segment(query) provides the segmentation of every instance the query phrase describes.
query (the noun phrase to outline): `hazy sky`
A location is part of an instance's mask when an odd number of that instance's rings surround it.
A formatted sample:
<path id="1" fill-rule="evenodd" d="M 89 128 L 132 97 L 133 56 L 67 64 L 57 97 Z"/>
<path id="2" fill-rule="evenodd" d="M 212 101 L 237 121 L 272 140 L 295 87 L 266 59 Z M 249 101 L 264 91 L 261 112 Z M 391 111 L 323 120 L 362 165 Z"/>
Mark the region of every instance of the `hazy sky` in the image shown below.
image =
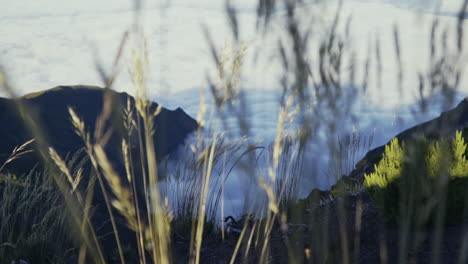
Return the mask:
<path id="1" fill-rule="evenodd" d="M 103 84 L 95 68 L 95 62 L 99 61 L 105 69 L 109 70 L 124 32 L 130 29 L 134 18 L 133 7 L 135 2 L 128 0 L 85 0 L 75 1 L 53 0 L 2 0 L 0 12 L 0 64 L 4 66 L 13 83 L 20 94 L 41 90 L 62 84 Z M 149 87 L 159 90 L 153 94 L 168 94 L 206 85 L 206 75 L 213 73 L 213 65 L 202 25 L 206 26 L 212 33 L 215 43 L 219 49 L 232 38 L 224 10 L 224 0 L 179 0 L 165 1 L 142 1 L 141 24 L 147 40 L 150 57 Z M 365 60 L 365 53 L 370 49 L 369 44 L 379 35 L 385 60 L 384 84 L 395 87 L 395 65 L 393 47 L 393 25 L 399 26 L 402 38 L 407 87 L 417 87 L 417 73 L 427 66 L 428 43 L 430 24 L 435 16 L 431 7 L 440 6 L 440 23 L 451 29 L 455 28 L 456 19 L 447 14 L 454 14 L 463 0 L 380 0 L 345 0 L 344 15 L 353 15 L 353 43 L 361 63 Z M 281 69 L 277 60 L 271 59 L 277 52 L 277 38 L 284 29 L 279 21 L 269 38 L 261 38 L 255 30 L 256 0 L 230 1 L 238 7 L 241 30 L 241 38 L 249 47 L 243 78 L 245 85 L 252 89 L 272 89 L 278 87 L 278 73 Z M 131 45 L 129 45 L 122 63 L 120 76 L 115 86 L 117 90 L 133 91 L 127 72 L 131 64 Z M 308 16 L 321 15 L 325 24 L 333 18 L 336 0 L 326 1 L 330 7 Z M 260 49 L 264 57 L 254 65 L 252 57 Z M 282 11 L 279 5 L 276 14 L 281 22 Z M 414 11 L 422 7 L 426 8 L 420 15 Z M 325 27 L 316 29 L 318 35 Z M 390 101 L 389 105 L 401 100 Z M 312 51 L 310 60 L 315 57 Z"/>
<path id="2" fill-rule="evenodd" d="M 128 0 L 0 0 L 0 64 L 6 71 L 10 80 L 19 95 L 58 86 L 79 84 L 104 85 L 96 69 L 96 61 L 109 72 L 123 33 L 131 29 L 134 21 L 133 2 Z M 371 65 L 369 90 L 358 101 L 358 126 L 366 134 L 370 132 L 375 133 L 374 146 L 384 143 L 400 131 L 425 119 L 435 117 L 440 113 L 438 109 L 433 109 L 419 120 L 413 118 L 409 105 L 414 102 L 418 94 L 418 73 L 427 74 L 431 22 L 437 17 L 440 21 L 440 27 L 448 30 L 450 38 L 448 42 L 450 53 L 454 50 L 454 32 L 457 20 L 454 16 L 463 0 L 446 0 L 442 2 L 423 0 L 344 0 L 343 17 L 352 16 L 351 35 L 348 44 L 356 53 L 357 64 L 363 66 L 370 51 L 374 51 L 376 40 L 380 40 L 382 56 L 382 82 L 378 82 L 375 77 L 375 64 Z M 203 30 L 202 24 L 210 31 L 216 47 L 220 48 L 231 43 L 232 36 L 228 26 L 223 0 L 173 0 L 166 6 L 164 1 L 146 0 L 139 19 L 148 45 L 149 63 L 148 89 L 152 98 L 170 108 L 181 107 L 193 116 L 197 115 L 199 100 L 199 87 L 206 87 L 206 75 L 214 76 L 214 66 Z M 248 47 L 243 69 L 241 84 L 242 88 L 251 92 L 249 100 L 252 111 L 252 130 L 255 135 L 266 139 L 266 144 L 271 141 L 276 129 L 276 111 L 278 107 L 273 89 L 279 90 L 282 71 L 277 48 L 278 38 L 283 36 L 285 31 L 283 24 L 284 13 L 280 6 L 276 11 L 271 32 L 263 38 L 255 29 L 256 7 L 255 0 L 232 0 L 233 4 L 239 8 L 240 38 Z M 329 5 L 301 10 L 304 20 L 316 16 L 318 20 L 314 28 L 308 60 L 313 64 L 317 62 L 317 43 L 329 27 L 336 11 L 336 1 L 325 0 Z M 128 42 L 120 67 L 120 74 L 115 84 L 115 89 L 132 93 L 133 87 L 127 71 L 132 68 L 133 41 Z M 403 95 L 398 89 L 393 30 L 394 26 L 399 27 L 404 75 Z M 233 196 L 226 199 L 239 206 L 243 203 L 237 189 L 245 183 L 233 181 Z M 461 81 L 459 99 L 468 94 L 468 77 Z M 459 61 L 468 61 L 467 48 Z M 362 69 L 358 69 L 358 85 L 363 76 Z M 326 153 L 321 150 L 319 157 L 326 160 Z M 465 44 L 468 36 L 468 24 L 465 28 Z M 404 121 L 398 125 L 394 121 L 399 117 Z M 468 74 L 465 63 L 464 76 Z M 259 59 L 253 60 L 258 51 Z M 0 96 L 6 95 L 0 90 Z"/>

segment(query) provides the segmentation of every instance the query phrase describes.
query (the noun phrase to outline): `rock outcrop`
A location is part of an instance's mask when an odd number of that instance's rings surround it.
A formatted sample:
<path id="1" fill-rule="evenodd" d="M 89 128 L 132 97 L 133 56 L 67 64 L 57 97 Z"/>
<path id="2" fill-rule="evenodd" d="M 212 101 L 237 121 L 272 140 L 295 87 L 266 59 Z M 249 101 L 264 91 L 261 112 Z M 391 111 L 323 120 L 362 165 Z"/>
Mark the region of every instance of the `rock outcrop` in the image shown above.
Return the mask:
<path id="1" fill-rule="evenodd" d="M 460 102 L 456 108 L 443 113 L 438 117 L 432 120 L 417 125 L 402 132 L 396 136 L 400 142 L 404 142 L 413 139 L 424 137 L 430 140 L 436 140 L 442 138 L 452 138 L 457 130 L 462 131 L 468 128 L 468 97 Z M 356 168 L 351 172 L 350 177 L 362 181 L 365 174 L 368 174 L 374 172 L 374 165 L 378 163 L 382 158 L 385 149 L 385 145 L 376 148 L 368 152 L 362 160 L 356 164 Z"/>

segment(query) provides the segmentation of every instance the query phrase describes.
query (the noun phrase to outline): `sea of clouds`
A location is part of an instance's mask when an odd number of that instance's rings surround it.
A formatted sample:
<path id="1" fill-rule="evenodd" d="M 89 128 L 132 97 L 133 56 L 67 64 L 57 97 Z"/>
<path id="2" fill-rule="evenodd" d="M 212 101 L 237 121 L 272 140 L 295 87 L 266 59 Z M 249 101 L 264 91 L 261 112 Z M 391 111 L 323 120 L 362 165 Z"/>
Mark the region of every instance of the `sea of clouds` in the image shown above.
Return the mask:
<path id="1" fill-rule="evenodd" d="M 20 95 L 62 85 L 86 84 L 93 85 L 103 85 L 103 81 L 97 70 L 97 64 L 109 73 L 124 32 L 134 32 L 136 23 L 142 29 L 147 43 L 150 72 L 147 83 L 150 97 L 168 108 L 181 107 L 194 118 L 199 110 L 201 92 L 206 91 L 208 76 L 214 78 L 216 73 L 205 31 L 209 32 L 216 48 L 229 47 L 233 39 L 222 0 L 201 0 L 141 1 L 141 11 L 135 16 L 135 3 L 129 0 L 73 1 L 51 0 L 42 1 L 26 0 L 11 1 L 2 1 L 0 12 L 0 62 L 16 92 Z M 382 145 L 399 132 L 416 124 L 438 116 L 443 109 L 435 106 L 425 113 L 415 116 L 412 111 L 418 99 L 418 73 L 428 73 L 431 23 L 437 18 L 442 28 L 447 28 L 449 33 L 449 45 L 454 49 L 457 12 L 463 1 L 459 0 L 430 1 L 414 0 L 354 0 L 344 2 L 342 9 L 342 18 L 351 17 L 350 44 L 355 51 L 358 65 L 363 65 L 378 38 L 381 45 L 382 69 L 381 79 L 377 80 L 371 66 L 368 90 L 356 99 L 354 114 L 356 118 L 352 124 L 342 128 L 344 132 L 359 130 L 365 135 L 374 135 L 373 147 Z M 285 35 L 285 11 L 280 3 L 274 11 L 270 34 L 264 35 L 258 32 L 256 26 L 256 0 L 231 1 L 238 12 L 240 38 L 248 47 L 242 70 L 240 86 L 247 95 L 250 114 L 249 119 L 252 129 L 252 137 L 268 145 L 273 141 L 276 131 L 280 82 L 282 69 L 277 53 L 277 39 Z M 314 51 L 318 42 L 332 22 L 338 6 L 338 1 L 326 1 L 327 5 L 304 1 L 303 14 L 305 18 L 318 16 L 313 32 L 310 50 Z M 132 68 L 132 41 L 129 41 L 119 66 L 120 71 L 113 88 L 133 94 L 134 90 L 128 70 Z M 315 187 L 328 188 L 332 182 L 321 177 L 328 166 L 327 151 L 321 151 L 320 155 L 310 154 L 319 164 L 314 185 L 304 185 L 304 193 Z M 243 201 L 237 190 L 243 185 L 239 175 L 227 187 L 226 200 L 237 201 L 231 212 L 237 213 Z M 401 91 L 398 82 L 398 65 L 395 59 L 394 26 L 399 28 L 404 77 Z M 463 77 L 452 107 L 468 94 L 468 79 Z M 311 52 L 310 60 L 313 64 L 317 59 L 316 52 Z M 357 71 L 358 77 L 363 75 L 362 69 Z M 466 48 L 462 57 L 468 59 Z M 465 41 L 468 32 L 465 24 Z M 0 96 L 7 96 L 1 90 Z"/>

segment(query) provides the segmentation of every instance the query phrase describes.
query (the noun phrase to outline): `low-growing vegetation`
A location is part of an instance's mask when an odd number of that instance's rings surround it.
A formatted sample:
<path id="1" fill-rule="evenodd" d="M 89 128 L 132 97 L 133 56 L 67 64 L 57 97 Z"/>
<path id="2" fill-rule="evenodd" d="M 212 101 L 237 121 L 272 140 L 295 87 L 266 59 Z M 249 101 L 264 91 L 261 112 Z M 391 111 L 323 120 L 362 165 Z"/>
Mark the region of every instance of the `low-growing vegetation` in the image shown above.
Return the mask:
<path id="1" fill-rule="evenodd" d="M 3 263 L 10 263 L 21 259 L 30 261 L 34 260 L 34 263 L 53 263 L 55 264 L 66 263 L 75 252 L 75 245 L 74 236 L 70 233 L 68 216 L 66 206 L 61 193 L 56 189 L 53 183 L 41 180 L 44 178 L 38 173 L 32 171 L 30 174 L 19 177 L 9 174 L 0 174 L 0 242 L 0 257 Z"/>
<path id="2" fill-rule="evenodd" d="M 399 222 L 417 218 L 423 224 L 429 221 L 434 222 L 437 215 L 443 214 L 445 223 L 458 223 L 466 218 L 463 212 L 467 206 L 468 167 L 467 152 L 467 146 L 461 132 L 458 131 L 452 140 L 442 139 L 438 141 L 429 141 L 425 139 L 421 139 L 414 142 L 405 142 L 400 144 L 396 138 L 392 140 L 390 144 L 385 147 L 385 153 L 382 160 L 375 167 L 375 172 L 365 175 L 364 185 L 372 198 L 382 210 L 384 214 L 392 220 Z"/>

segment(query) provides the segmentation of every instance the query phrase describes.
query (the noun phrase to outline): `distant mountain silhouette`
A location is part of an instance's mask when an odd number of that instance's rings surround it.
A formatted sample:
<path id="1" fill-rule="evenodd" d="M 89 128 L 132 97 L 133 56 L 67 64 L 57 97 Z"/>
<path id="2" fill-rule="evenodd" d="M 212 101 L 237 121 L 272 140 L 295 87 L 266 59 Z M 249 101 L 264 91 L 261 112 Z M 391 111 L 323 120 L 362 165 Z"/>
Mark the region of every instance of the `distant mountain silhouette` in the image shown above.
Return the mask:
<path id="1" fill-rule="evenodd" d="M 144 212 L 146 207 L 142 203 L 146 193 L 144 189 L 141 158 L 144 153 L 139 147 L 138 129 L 133 129 L 133 136 L 129 137 L 124 125 L 124 113 L 128 103 L 135 107 L 135 98 L 125 93 L 119 93 L 111 90 L 93 86 L 59 86 L 51 89 L 26 95 L 20 98 L 14 99 L 0 98 L 0 166 L 7 160 L 14 148 L 37 136 L 37 131 L 32 131 L 32 127 L 38 127 L 46 143 L 35 143 L 32 147 L 37 151 L 25 155 L 7 165 L 1 173 L 11 172 L 19 176 L 24 173 L 29 173 L 34 167 L 38 172 L 44 167 L 44 160 L 40 158 L 38 148 L 53 147 L 62 158 L 72 155 L 84 147 L 83 141 L 76 133 L 69 114 L 68 107 L 73 108 L 79 118 L 83 120 L 85 127 L 93 141 L 93 135 L 97 129 L 97 120 L 103 110 L 103 101 L 107 92 L 112 99 L 112 112 L 106 122 L 101 122 L 104 131 L 112 131 L 105 145 L 105 150 L 114 168 L 119 174 L 121 183 L 128 185 L 122 154 L 122 139 L 126 138 L 130 145 L 134 169 L 134 180 L 139 201 L 138 205 Z M 187 136 L 198 128 L 198 123 L 179 108 L 173 111 L 163 108 L 154 118 L 154 133 L 153 137 L 157 159 L 160 160 L 168 155 L 184 142 Z M 105 252 L 108 257 L 115 251 L 116 245 L 101 188 L 96 185 L 92 204 L 94 212 L 92 218 L 93 225 Z M 133 245 L 136 249 L 135 233 L 128 229 L 125 219 L 115 211 L 116 221 L 123 243 Z M 80 166 L 86 170 L 79 186 L 79 190 L 86 190 L 90 177 L 91 163 L 88 161 Z M 132 117 L 135 122 L 135 127 L 143 131 L 142 118 L 134 108 Z M 157 103 L 147 101 L 149 105 L 149 112 L 153 117 L 158 107 Z M 86 153 L 81 151 L 80 158 L 86 157 Z"/>
<path id="2" fill-rule="evenodd" d="M 92 137 L 96 129 L 96 120 L 103 108 L 103 99 L 106 91 L 113 97 L 112 114 L 104 127 L 104 131 L 112 127 L 112 135 L 106 145 L 106 151 L 110 159 L 116 166 L 120 166 L 122 161 L 121 148 L 121 141 L 125 133 L 123 122 L 123 114 L 128 102 L 134 107 L 135 99 L 126 93 L 120 93 L 94 86 L 59 86 L 51 89 L 26 95 L 17 99 L 0 98 L 0 164 L 4 163 L 14 148 L 24 143 L 30 139 L 36 137 L 35 133 L 26 125 L 25 120 L 30 119 L 39 127 L 47 143 L 52 147 L 64 158 L 67 154 L 71 155 L 84 146 L 83 141 L 76 133 L 67 108 L 71 107 L 84 122 L 86 129 Z M 155 128 L 154 140 L 156 152 L 158 159 L 168 155 L 180 145 L 190 133 L 196 130 L 198 126 L 196 121 L 179 108 L 173 111 L 162 108 L 161 112 L 154 118 Z M 12 163 L 4 169 L 17 173 L 26 173 L 41 160 L 35 154 L 28 154 Z M 134 155 L 139 156 L 138 141 L 134 130 L 131 145 Z M 155 113 L 158 103 L 150 102 L 150 112 Z M 19 103 L 25 106 L 27 111 L 20 111 Z M 133 118 L 137 121 L 138 117 L 134 109 Z M 144 129 L 141 124 L 140 129 Z"/>

